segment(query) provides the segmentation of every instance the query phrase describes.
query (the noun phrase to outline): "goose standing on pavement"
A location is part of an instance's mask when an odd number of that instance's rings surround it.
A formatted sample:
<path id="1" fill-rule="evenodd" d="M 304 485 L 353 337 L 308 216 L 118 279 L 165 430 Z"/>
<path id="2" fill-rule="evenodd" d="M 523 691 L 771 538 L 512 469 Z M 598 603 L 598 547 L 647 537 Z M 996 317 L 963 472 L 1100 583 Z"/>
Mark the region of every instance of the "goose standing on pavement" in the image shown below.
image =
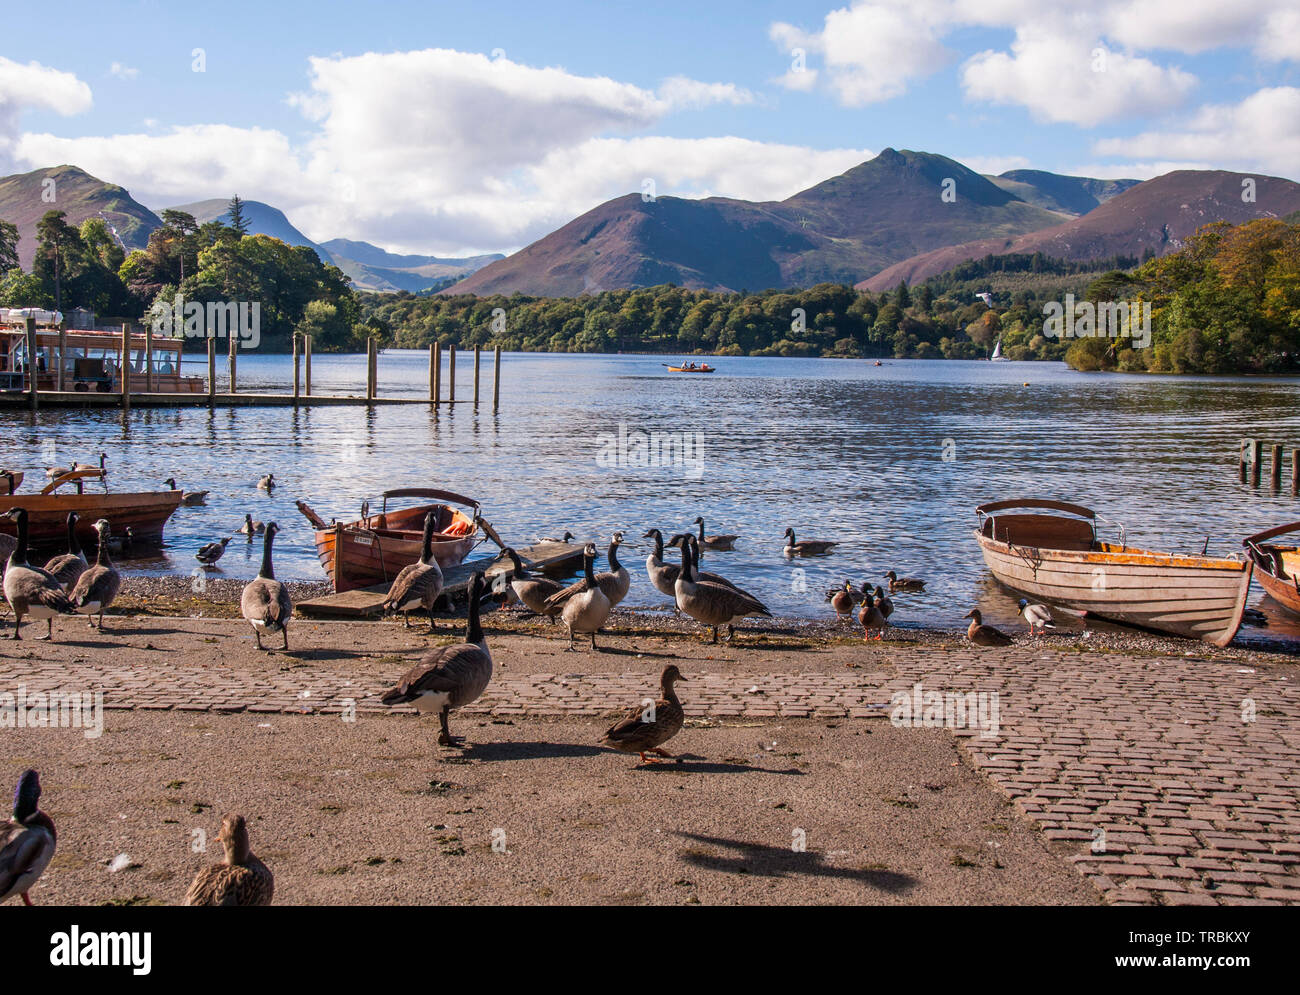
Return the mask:
<path id="1" fill-rule="evenodd" d="M 15 615 L 14 633 L 10 638 L 19 640 L 23 615 L 47 619 L 47 636 L 36 638 L 52 640 L 52 620 L 56 615 L 73 613 L 73 605 L 55 576 L 40 568 L 28 564 L 28 512 L 22 508 L 12 508 L 1 517 L 16 522 L 17 545 L 7 562 L 3 580 L 3 592 Z"/>
<path id="2" fill-rule="evenodd" d="M 21 776 L 15 792 L 12 819 L 0 824 L 0 904 L 14 895 L 21 895 L 24 905 L 33 906 L 28 892 L 41 876 L 53 857 L 56 849 L 57 835 L 54 823 L 38 806 L 41 790 L 38 773 L 29 768 Z"/>
<path id="3" fill-rule="evenodd" d="M 530 575 L 514 548 L 506 548 L 503 552 L 513 563 L 513 575 L 508 585 L 521 603 L 536 614 L 546 616 L 551 623 L 559 613 L 562 606 L 548 607 L 546 603 L 548 598 L 562 590 L 566 586 L 554 579 Z"/>
<path id="4" fill-rule="evenodd" d="M 688 535 L 682 545 L 682 564 L 680 573 L 675 585 L 675 597 L 678 608 L 697 621 L 712 628 L 712 643 L 717 644 L 719 626 L 727 625 L 729 642 L 734 636 L 734 620 L 750 616 L 772 617 L 770 611 L 754 596 L 740 589 L 727 587 L 700 580 L 695 571 L 695 538 Z"/>
<path id="5" fill-rule="evenodd" d="M 221 558 L 232 537 L 225 537 L 217 541 L 204 544 L 195 554 L 195 558 L 206 566 L 215 565 Z"/>
<path id="6" fill-rule="evenodd" d="M 52 574 L 67 590 L 89 565 L 76 535 L 76 526 L 79 519 L 75 512 L 69 512 L 67 518 L 68 552 L 50 559 L 45 565 L 46 572 Z"/>
<path id="7" fill-rule="evenodd" d="M 663 559 L 665 544 L 659 529 L 653 528 L 646 532 L 642 538 L 651 538 L 655 541 L 653 550 L 647 557 L 646 564 L 647 574 L 653 586 L 662 593 L 675 600 L 676 596 L 675 584 L 680 573 L 679 565 L 672 563 L 665 563 Z M 719 574 L 703 571 L 697 571 L 697 576 L 701 580 L 736 589 L 736 585 Z M 672 536 L 667 546 L 678 548 L 687 536 L 683 533 Z"/>
<path id="8" fill-rule="evenodd" d="M 253 541 L 253 535 L 264 535 L 265 527 L 264 522 L 252 520 L 251 514 L 246 513 L 245 519 L 245 523 L 237 530 L 237 534 L 242 534 L 247 535 L 249 544 Z"/>
<path id="9" fill-rule="evenodd" d="M 1018 603 L 1018 613 L 1024 617 L 1030 626 L 1030 635 L 1033 636 L 1035 626 L 1039 626 L 1039 635 L 1043 634 L 1046 628 L 1056 628 L 1053 616 L 1049 608 L 1041 604 L 1031 604 L 1025 599 L 1020 599 Z"/>
<path id="10" fill-rule="evenodd" d="M 705 531 L 704 520 L 702 516 L 698 516 L 693 523 L 698 526 L 698 547 L 703 550 L 726 551 L 734 551 L 734 543 L 741 536 L 733 534 L 722 534 L 706 536 Z"/>
<path id="11" fill-rule="evenodd" d="M 382 696 L 382 703 L 390 707 L 401 704 L 413 704 L 419 713 L 438 712 L 441 727 L 438 742 L 441 746 L 454 746 L 459 739 L 451 736 L 448 725 L 449 710 L 467 705 L 479 698 L 490 682 L 493 671 L 493 661 L 480 622 L 480 601 L 488 589 L 483 574 L 475 571 L 470 580 L 468 594 L 468 620 L 465 642 L 433 649 L 424 655 L 418 664 L 409 670 L 396 685 Z"/>
<path id="12" fill-rule="evenodd" d="M 434 530 L 435 513 L 429 511 L 424 520 L 421 552 L 419 560 L 402 568 L 393 582 L 382 606 L 385 612 L 403 611 L 404 627 L 409 627 L 409 612 L 416 608 L 423 608 L 429 617 L 429 632 L 436 631 L 434 605 L 443 591 L 444 581 L 442 571 L 432 551 L 432 537 Z"/>
<path id="13" fill-rule="evenodd" d="M 1007 646 L 1013 643 L 1012 638 L 994 627 L 982 623 L 982 614 L 978 609 L 974 609 L 964 617 L 972 620 L 967 630 L 966 636 L 969 641 L 977 645 L 993 647 Z"/>
<path id="14" fill-rule="evenodd" d="M 884 575 L 889 581 L 889 589 L 891 593 L 902 592 L 923 592 L 927 583 L 923 579 L 912 577 L 898 577 L 895 571 L 891 570 Z"/>
<path id="15" fill-rule="evenodd" d="M 635 706 L 618 722 L 609 728 L 601 738 L 600 742 L 622 752 L 639 754 L 642 764 L 659 762 L 648 758 L 645 753 L 653 753 L 661 757 L 672 757 L 660 746 L 681 731 L 684 720 L 684 711 L 674 689 L 674 682 L 686 681 L 676 665 L 668 665 L 661 674 L 661 699 Z"/>
<path id="16" fill-rule="evenodd" d="M 188 492 L 182 490 L 181 506 L 196 506 L 204 504 L 210 491 L 202 491 Z M 178 489 L 174 478 L 169 478 L 163 482 L 174 492 Z"/>
<path id="17" fill-rule="evenodd" d="M 594 544 L 589 543 L 584 547 L 583 560 L 584 578 L 577 584 L 578 590 L 559 603 L 555 601 L 569 589 L 550 597 L 546 603 L 548 607 L 555 603 L 562 604 L 561 617 L 567 627 L 569 636 L 569 646 L 566 652 L 574 649 L 574 635 L 589 633 L 593 650 L 597 649 L 595 638 L 597 631 L 606 623 L 613 606 L 592 571 L 597 549 Z"/>
<path id="18" fill-rule="evenodd" d="M 101 518 L 94 525 L 99 538 L 96 562 L 81 574 L 69 595 L 76 612 L 87 615 L 89 624 L 94 627 L 94 616 L 99 616 L 99 630 L 103 632 L 103 618 L 105 610 L 111 605 L 120 590 L 121 578 L 109 555 L 109 540 L 110 522 Z"/>
<path id="19" fill-rule="evenodd" d="M 292 616 L 292 601 L 286 587 L 274 577 L 272 558 L 273 539 L 280 529 L 274 521 L 266 526 L 262 563 L 257 577 L 244 588 L 241 597 L 241 613 L 253 628 L 258 649 L 262 649 L 261 636 L 264 632 L 268 634 L 281 633 L 283 637 L 283 649 L 288 650 L 287 628 Z"/>
<path id="20" fill-rule="evenodd" d="M 624 533 L 617 530 L 613 535 L 608 550 L 607 556 L 611 569 L 594 575 L 595 580 L 610 603 L 611 609 L 625 598 L 630 588 L 630 574 L 617 558 L 617 550 L 623 541 Z M 548 598 L 546 603 L 548 607 L 561 606 L 585 588 L 585 578 L 570 585 Z"/>
<path id="21" fill-rule="evenodd" d="M 272 872 L 252 853 L 246 821 L 243 815 L 232 813 L 224 817 L 218 839 L 224 845 L 224 862 L 202 868 L 193 880 L 184 898 L 183 905 L 232 907 L 270 906 L 274 891 L 274 878 Z"/>
<path id="22" fill-rule="evenodd" d="M 797 540 L 793 528 L 787 528 L 784 534 L 786 541 L 783 552 L 787 557 L 821 555 L 831 552 L 838 542 L 834 541 L 804 540 Z"/>

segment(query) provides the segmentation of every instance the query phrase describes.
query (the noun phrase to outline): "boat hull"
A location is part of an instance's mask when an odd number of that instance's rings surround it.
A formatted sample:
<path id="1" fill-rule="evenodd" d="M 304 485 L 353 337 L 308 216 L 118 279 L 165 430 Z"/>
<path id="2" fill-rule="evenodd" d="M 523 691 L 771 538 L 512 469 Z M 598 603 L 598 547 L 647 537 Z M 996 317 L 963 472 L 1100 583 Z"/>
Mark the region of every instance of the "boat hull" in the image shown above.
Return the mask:
<path id="1" fill-rule="evenodd" d="M 36 545 L 63 544 L 66 540 L 66 525 L 68 512 L 76 512 L 79 518 L 77 530 L 78 540 L 94 549 L 98 543 L 93 523 L 102 517 L 110 522 L 113 536 L 121 536 L 127 527 L 131 527 L 133 540 L 151 543 L 161 542 L 165 523 L 180 504 L 182 491 L 170 491 L 117 494 L 21 494 L 4 496 L 5 508 L 22 507 L 28 511 L 29 541 Z M 15 523 L 0 520 L 0 533 L 15 534 Z"/>
<path id="2" fill-rule="evenodd" d="M 1300 575 L 1300 547 L 1291 544 L 1281 545 L 1270 542 L 1273 538 L 1300 531 L 1300 522 L 1295 522 L 1277 527 L 1250 537 L 1243 541 L 1247 556 L 1256 564 L 1255 577 L 1268 595 L 1290 614 L 1300 616 L 1300 587 L 1296 584 Z"/>

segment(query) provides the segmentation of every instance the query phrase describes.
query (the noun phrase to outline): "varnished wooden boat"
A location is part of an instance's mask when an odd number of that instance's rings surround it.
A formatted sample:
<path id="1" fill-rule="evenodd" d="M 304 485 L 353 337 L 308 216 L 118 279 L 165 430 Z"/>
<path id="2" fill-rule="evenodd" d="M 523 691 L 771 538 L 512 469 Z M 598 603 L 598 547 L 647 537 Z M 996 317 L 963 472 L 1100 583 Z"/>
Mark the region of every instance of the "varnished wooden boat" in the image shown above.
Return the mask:
<path id="1" fill-rule="evenodd" d="M 1085 507 L 1060 501 L 1019 499 L 988 503 L 977 508 L 981 526 L 975 534 L 990 572 L 1004 585 L 1044 601 L 1098 618 L 1227 646 L 1241 625 L 1254 564 L 1247 559 L 1161 553 L 1136 548 L 1097 539 L 1095 512 Z"/>
<path id="2" fill-rule="evenodd" d="M 460 564 L 475 546 L 480 522 L 478 501 L 447 491 L 423 488 L 406 488 L 384 492 L 381 512 L 371 516 L 363 505 L 363 516 L 355 521 L 327 523 L 301 500 L 296 505 L 313 525 L 318 556 L 336 591 L 341 592 L 391 581 L 402 568 L 417 561 L 421 553 L 424 517 L 432 510 L 436 515 L 431 551 L 442 568 Z M 430 502 L 394 510 L 387 510 L 388 499 L 422 498 Z M 458 504 L 471 510 L 467 513 L 450 504 Z"/>
<path id="3" fill-rule="evenodd" d="M 109 521 L 113 536 L 121 536 L 127 527 L 131 528 L 134 542 L 161 543 L 165 523 L 180 504 L 182 492 L 169 490 L 137 493 L 86 493 L 64 494 L 50 490 L 74 476 L 70 474 L 54 482 L 41 493 L 7 495 L 0 499 L 3 508 L 23 507 L 29 512 L 29 540 L 37 546 L 60 545 L 66 542 L 66 521 L 69 512 L 76 512 L 79 519 L 77 530 L 78 539 L 90 549 L 96 548 L 98 539 L 93 523 L 102 518 Z M 11 521 L 0 521 L 0 533 L 14 535 L 15 525 Z M 99 476 L 98 470 L 84 472 L 88 475 Z"/>
<path id="4" fill-rule="evenodd" d="M 1278 537 L 1293 533 L 1300 533 L 1300 522 L 1293 522 L 1255 534 L 1242 541 L 1248 556 L 1255 566 L 1255 577 L 1270 597 L 1290 613 L 1300 616 L 1300 547 L 1293 542 L 1286 544 L 1280 544 L 1269 541 Z"/>

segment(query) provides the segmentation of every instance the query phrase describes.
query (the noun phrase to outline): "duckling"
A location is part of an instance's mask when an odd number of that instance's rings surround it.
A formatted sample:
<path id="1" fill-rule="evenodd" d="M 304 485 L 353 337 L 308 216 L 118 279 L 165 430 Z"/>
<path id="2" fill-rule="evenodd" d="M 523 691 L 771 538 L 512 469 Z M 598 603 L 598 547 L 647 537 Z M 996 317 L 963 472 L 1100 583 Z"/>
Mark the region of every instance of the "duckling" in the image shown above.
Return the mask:
<path id="1" fill-rule="evenodd" d="M 982 623 L 982 614 L 978 609 L 974 609 L 963 617 L 972 619 L 966 634 L 968 640 L 972 643 L 983 646 L 996 647 L 1011 645 L 1013 641 L 1011 637 L 993 627 Z"/>
<path id="2" fill-rule="evenodd" d="M 878 603 L 870 596 L 864 596 L 859 603 L 859 609 L 858 618 L 864 629 L 864 641 L 868 641 L 872 632 L 876 633 L 875 639 L 881 640 L 888 623 Z"/>
<path id="3" fill-rule="evenodd" d="M 584 548 L 583 559 L 584 577 L 580 583 L 580 589 L 562 601 L 561 617 L 567 627 L 569 635 L 569 646 L 566 652 L 574 650 L 573 642 L 575 634 L 589 634 L 593 651 L 597 649 L 595 638 L 597 632 L 606 622 L 613 606 L 595 576 L 592 569 L 596 554 L 595 544 L 588 543 Z M 546 603 L 548 608 L 564 591 L 548 599 Z"/>
<path id="4" fill-rule="evenodd" d="M 434 529 L 435 513 L 429 512 L 425 517 L 423 528 L 422 548 L 419 560 L 402 568 L 393 582 L 382 606 L 385 611 L 403 611 L 404 627 L 409 627 L 409 610 L 416 607 L 423 607 L 429 618 L 429 632 L 436 631 L 434 605 L 442 593 L 444 582 L 442 571 L 432 552 L 431 542 Z"/>
<path id="5" fill-rule="evenodd" d="M 272 543 L 280 527 L 273 521 L 266 526 L 263 557 L 258 576 L 244 588 L 241 597 L 241 613 L 253 628 L 258 650 L 263 648 L 260 639 L 262 633 L 282 632 L 283 637 L 283 649 L 288 651 L 287 629 L 292 617 L 293 603 L 286 587 L 274 577 L 272 558 Z"/>
<path id="6" fill-rule="evenodd" d="M 704 529 L 704 520 L 702 516 L 695 519 L 693 524 L 698 525 L 698 544 L 701 549 L 723 551 L 734 551 L 734 543 L 741 536 L 733 534 L 725 534 L 705 536 Z"/>
<path id="7" fill-rule="evenodd" d="M 449 710 L 467 705 L 479 698 L 491 680 L 493 669 L 493 662 L 480 622 L 480 602 L 487 590 L 483 573 L 477 571 L 471 576 L 468 592 L 468 619 L 465 642 L 436 648 L 425 654 L 417 665 L 410 669 L 395 686 L 382 696 L 382 703 L 387 706 L 411 703 L 420 712 L 438 712 L 441 726 L 438 743 L 443 746 L 455 746 L 460 739 L 451 737 L 448 724 Z"/>
<path id="8" fill-rule="evenodd" d="M 195 558 L 207 566 L 215 565 L 223 555 L 227 546 L 231 540 L 231 537 L 225 537 L 220 540 L 203 545 L 195 554 Z"/>
<path id="9" fill-rule="evenodd" d="M 276 485 L 273 473 L 264 476 L 259 479 L 257 483 L 257 489 L 264 490 L 270 493 Z"/>
<path id="10" fill-rule="evenodd" d="M 16 894 L 21 896 L 25 906 L 33 906 L 28 892 L 35 885 L 54 856 L 57 843 L 57 833 L 54 823 L 38 806 L 41 790 L 38 773 L 31 768 L 21 775 L 15 793 L 11 819 L 0 825 L 0 904 Z"/>
<path id="11" fill-rule="evenodd" d="M 11 639 L 19 640 L 22 618 L 26 615 L 47 620 L 47 636 L 36 638 L 52 640 L 52 618 L 59 614 L 73 614 L 73 605 L 56 577 L 40 568 L 28 564 L 28 513 L 25 508 L 14 507 L 1 517 L 16 522 L 17 545 L 8 559 L 3 578 L 3 592 L 15 615 L 15 628 Z"/>
<path id="12" fill-rule="evenodd" d="M 549 607 L 545 604 L 549 597 L 563 590 L 564 585 L 554 579 L 530 575 L 514 548 L 507 548 L 502 552 L 511 560 L 513 567 L 513 575 L 509 584 L 510 589 L 523 605 L 535 613 L 543 616 L 553 623 L 562 606 Z"/>
<path id="13" fill-rule="evenodd" d="M 112 604 L 120 589 L 122 578 L 110 558 L 108 535 L 111 526 L 107 520 L 101 519 L 93 523 L 99 539 L 96 562 L 83 572 L 68 594 L 77 612 L 88 616 L 88 622 L 93 628 L 95 614 L 99 619 L 99 631 L 103 631 L 104 612 Z"/>
<path id="14" fill-rule="evenodd" d="M 1031 636 L 1033 635 L 1035 625 L 1039 626 L 1040 636 L 1046 628 L 1056 628 L 1051 611 L 1047 606 L 1040 604 L 1031 604 L 1025 599 L 1020 599 L 1018 603 L 1018 614 L 1022 615 L 1029 623 Z"/>
<path id="15" fill-rule="evenodd" d="M 853 604 L 851 581 L 845 580 L 842 588 L 831 597 L 831 607 L 836 613 L 838 622 L 851 615 Z"/>
<path id="16" fill-rule="evenodd" d="M 925 589 L 926 581 L 918 578 L 910 577 L 899 578 L 894 570 L 890 570 L 884 575 L 889 581 L 891 593 L 901 592 L 921 592 Z"/>
<path id="17" fill-rule="evenodd" d="M 663 671 L 661 677 L 661 698 L 653 703 L 635 706 L 618 722 L 609 728 L 601 738 L 600 742 L 622 752 L 639 754 L 642 763 L 658 763 L 646 757 L 646 752 L 669 758 L 673 756 L 659 747 L 681 731 L 684 719 L 684 711 L 674 689 L 674 682 L 686 681 L 676 665 L 668 665 Z"/>
<path id="18" fill-rule="evenodd" d="M 834 541 L 803 540 L 797 541 L 793 528 L 787 528 L 784 534 L 786 541 L 783 552 L 787 557 L 800 556 L 823 555 L 831 552 L 838 542 Z"/>
<path id="19" fill-rule="evenodd" d="M 734 636 L 734 621 L 750 616 L 772 617 L 770 611 L 752 594 L 737 588 L 725 587 L 700 580 L 695 569 L 696 560 L 695 537 L 687 535 L 682 544 L 682 567 L 675 586 L 677 608 L 697 621 L 712 628 L 712 644 L 718 642 L 718 630 L 721 625 L 727 625 L 729 642 Z"/>
<path id="20" fill-rule="evenodd" d="M 67 518 L 67 533 L 69 552 L 50 559 L 45 565 L 45 571 L 53 575 L 68 590 L 89 565 L 76 535 L 76 525 L 79 519 L 75 512 L 69 512 Z"/>
<path id="21" fill-rule="evenodd" d="M 251 851 L 245 816 L 232 812 L 224 817 L 218 839 L 223 845 L 225 858 L 222 863 L 208 866 L 198 871 L 183 900 L 184 906 L 267 906 L 271 904 L 274 891 L 274 875 Z"/>
<path id="22" fill-rule="evenodd" d="M 262 521 L 255 521 L 251 518 L 251 514 L 246 513 L 245 519 L 245 523 L 237 530 L 237 534 L 242 534 L 247 535 L 249 544 L 253 541 L 253 535 L 263 535 L 266 527 Z"/>
<path id="23" fill-rule="evenodd" d="M 181 505 L 186 506 L 196 506 L 204 504 L 210 491 L 182 492 Z M 162 483 L 168 485 L 169 489 L 173 491 L 177 490 L 176 482 L 174 478 L 169 478 Z"/>

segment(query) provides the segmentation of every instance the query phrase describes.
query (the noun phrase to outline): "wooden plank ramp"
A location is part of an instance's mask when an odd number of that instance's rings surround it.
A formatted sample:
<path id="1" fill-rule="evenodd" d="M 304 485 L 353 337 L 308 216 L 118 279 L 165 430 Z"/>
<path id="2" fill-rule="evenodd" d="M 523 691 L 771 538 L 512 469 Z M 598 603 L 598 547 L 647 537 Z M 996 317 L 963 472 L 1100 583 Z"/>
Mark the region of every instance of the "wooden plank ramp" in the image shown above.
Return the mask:
<path id="1" fill-rule="evenodd" d="M 386 583 L 311 599 L 295 604 L 295 611 L 305 616 L 362 619 L 381 617 L 382 604 L 391 584 Z M 571 572 L 581 564 L 583 545 L 558 542 L 542 542 L 516 551 L 524 565 L 533 570 L 563 574 Z M 481 558 L 444 569 L 444 594 L 457 598 L 465 593 L 470 578 L 476 570 L 482 570 L 490 581 L 503 572 L 508 578 L 514 573 L 510 559 L 499 554 L 494 558 Z"/>

